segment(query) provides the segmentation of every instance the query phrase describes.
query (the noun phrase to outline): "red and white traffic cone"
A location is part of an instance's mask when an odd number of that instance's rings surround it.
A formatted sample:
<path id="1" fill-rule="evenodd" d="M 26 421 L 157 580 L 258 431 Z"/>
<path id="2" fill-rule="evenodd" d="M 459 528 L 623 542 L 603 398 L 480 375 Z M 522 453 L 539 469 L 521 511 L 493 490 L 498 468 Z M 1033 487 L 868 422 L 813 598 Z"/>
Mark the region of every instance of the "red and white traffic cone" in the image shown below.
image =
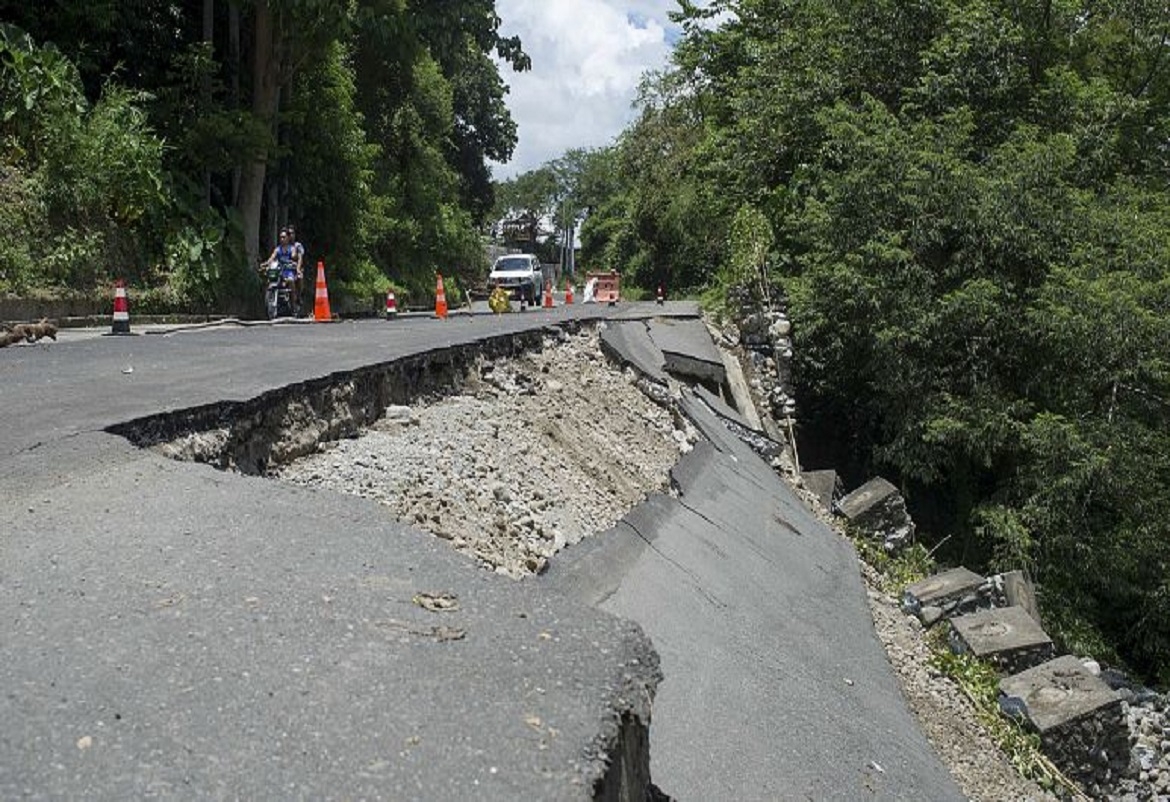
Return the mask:
<path id="1" fill-rule="evenodd" d="M 656 302 L 659 306 L 664 304 L 664 290 L 663 285 L 659 284 L 657 289 Z"/>
<path id="2" fill-rule="evenodd" d="M 115 291 L 112 324 L 112 334 L 131 334 L 130 325 L 128 298 L 125 283 L 122 279 L 118 279 L 115 284 Z"/>
<path id="3" fill-rule="evenodd" d="M 386 295 L 385 308 L 385 315 L 386 319 L 392 319 L 396 317 L 398 311 L 395 294 L 393 290 L 389 290 Z"/>
<path id="4" fill-rule="evenodd" d="M 435 316 L 440 319 L 446 319 L 448 316 L 448 307 L 442 275 L 437 273 L 435 312 Z"/>
<path id="5" fill-rule="evenodd" d="M 314 320 L 317 322 L 330 322 L 332 318 L 323 261 L 318 261 L 315 288 L 315 297 Z"/>

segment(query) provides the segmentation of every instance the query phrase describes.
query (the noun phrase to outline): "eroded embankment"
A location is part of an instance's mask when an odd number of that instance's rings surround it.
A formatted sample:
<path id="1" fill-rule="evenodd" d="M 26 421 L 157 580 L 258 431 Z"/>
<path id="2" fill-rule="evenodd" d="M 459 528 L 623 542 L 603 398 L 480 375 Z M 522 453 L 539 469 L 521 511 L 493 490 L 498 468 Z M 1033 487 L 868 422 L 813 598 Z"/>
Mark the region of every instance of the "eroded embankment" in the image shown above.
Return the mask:
<path id="1" fill-rule="evenodd" d="M 567 332 L 558 329 L 513 339 L 509 345 L 495 340 L 481 350 L 436 351 L 346 375 L 291 386 L 248 402 L 215 405 L 131 423 L 120 432 L 169 456 L 368 498 L 385 505 L 391 516 L 442 538 L 486 568 L 515 577 L 542 571 L 555 552 L 615 523 L 650 492 L 668 488 L 668 471 L 695 436 L 689 425 L 639 392 L 633 372 L 616 369 L 601 353 L 595 328 Z"/>
<path id="2" fill-rule="evenodd" d="M 110 427 L 109 432 L 125 437 L 139 447 L 152 447 L 173 458 L 201 462 L 251 475 L 265 475 L 274 467 L 315 452 L 321 444 L 359 435 L 363 427 L 379 419 L 388 406 L 412 403 L 420 399 L 435 398 L 456 392 L 476 362 L 512 356 L 541 346 L 549 332 L 531 331 L 483 339 L 474 347 L 442 348 L 316 379 L 294 382 L 244 401 L 225 401 L 148 416 Z"/>

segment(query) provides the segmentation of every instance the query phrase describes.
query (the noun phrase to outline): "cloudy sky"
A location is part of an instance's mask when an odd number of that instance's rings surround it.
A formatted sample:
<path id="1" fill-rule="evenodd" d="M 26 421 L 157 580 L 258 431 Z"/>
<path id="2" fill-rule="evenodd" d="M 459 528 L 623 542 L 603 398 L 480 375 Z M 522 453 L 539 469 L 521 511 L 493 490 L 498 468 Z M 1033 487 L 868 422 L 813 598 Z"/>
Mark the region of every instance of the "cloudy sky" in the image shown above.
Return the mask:
<path id="1" fill-rule="evenodd" d="M 640 78 L 646 70 L 666 67 L 671 47 L 679 32 L 668 20 L 667 13 L 678 8 L 674 0 L 497 0 L 496 9 L 502 20 L 501 32 L 505 35 L 519 35 L 532 61 L 532 71 L 518 74 L 502 66 L 501 73 L 510 86 L 508 104 L 519 128 L 519 143 L 509 164 L 493 166 L 496 179 L 506 179 L 535 168 L 574 147 L 595 147 L 609 144 L 633 117 L 632 105 Z"/>

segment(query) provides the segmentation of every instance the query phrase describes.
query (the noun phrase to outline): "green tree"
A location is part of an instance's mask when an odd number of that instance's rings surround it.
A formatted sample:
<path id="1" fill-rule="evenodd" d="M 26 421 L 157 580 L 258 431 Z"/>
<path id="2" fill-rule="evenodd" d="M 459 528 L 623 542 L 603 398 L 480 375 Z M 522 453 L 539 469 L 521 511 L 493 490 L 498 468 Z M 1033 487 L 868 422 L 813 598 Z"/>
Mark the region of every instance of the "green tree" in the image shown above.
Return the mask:
<path id="1" fill-rule="evenodd" d="M 686 32 L 674 62 L 621 140 L 621 190 L 597 222 L 600 248 L 622 248 L 641 274 L 683 256 L 698 269 L 696 284 L 760 258 L 745 231 L 773 231 L 766 263 L 791 300 L 805 436 L 832 443 L 833 461 L 856 481 L 877 470 L 900 480 L 928 527 L 951 535 L 945 550 L 974 567 L 1024 567 L 1044 587 L 1046 611 L 1069 646 L 1108 648 L 1150 676 L 1165 670 L 1170 649 L 1165 572 L 1170 541 L 1165 512 L 1167 377 L 1166 243 L 1170 67 L 1165 9 L 1157 3 L 1044 4 L 821 0 L 721 0 L 702 10 L 684 3 L 678 17 Z M 702 249 L 694 232 L 715 230 L 731 245 Z M 696 207 L 712 220 L 701 226 Z"/>

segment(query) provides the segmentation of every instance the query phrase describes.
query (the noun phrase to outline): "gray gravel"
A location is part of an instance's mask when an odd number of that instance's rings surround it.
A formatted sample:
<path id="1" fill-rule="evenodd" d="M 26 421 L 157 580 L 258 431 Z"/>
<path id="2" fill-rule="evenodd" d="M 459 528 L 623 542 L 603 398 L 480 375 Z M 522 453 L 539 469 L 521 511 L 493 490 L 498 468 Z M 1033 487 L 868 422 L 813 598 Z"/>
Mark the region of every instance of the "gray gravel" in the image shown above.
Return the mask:
<path id="1" fill-rule="evenodd" d="M 323 487 L 377 500 L 387 506 L 391 515 L 452 543 L 455 548 L 474 557 L 484 567 L 516 578 L 542 571 L 551 555 L 595 532 L 605 531 L 651 491 L 665 489 L 670 468 L 694 438 L 693 432 L 677 428 L 670 412 L 650 402 L 637 388 L 633 372 L 621 373 L 601 356 L 596 331 L 586 330 L 559 343 L 549 338 L 544 349 L 513 359 L 482 363 L 462 394 L 410 407 L 389 407 L 386 416 L 360 438 L 333 443 L 317 454 L 281 467 L 276 477 L 299 485 Z"/>

